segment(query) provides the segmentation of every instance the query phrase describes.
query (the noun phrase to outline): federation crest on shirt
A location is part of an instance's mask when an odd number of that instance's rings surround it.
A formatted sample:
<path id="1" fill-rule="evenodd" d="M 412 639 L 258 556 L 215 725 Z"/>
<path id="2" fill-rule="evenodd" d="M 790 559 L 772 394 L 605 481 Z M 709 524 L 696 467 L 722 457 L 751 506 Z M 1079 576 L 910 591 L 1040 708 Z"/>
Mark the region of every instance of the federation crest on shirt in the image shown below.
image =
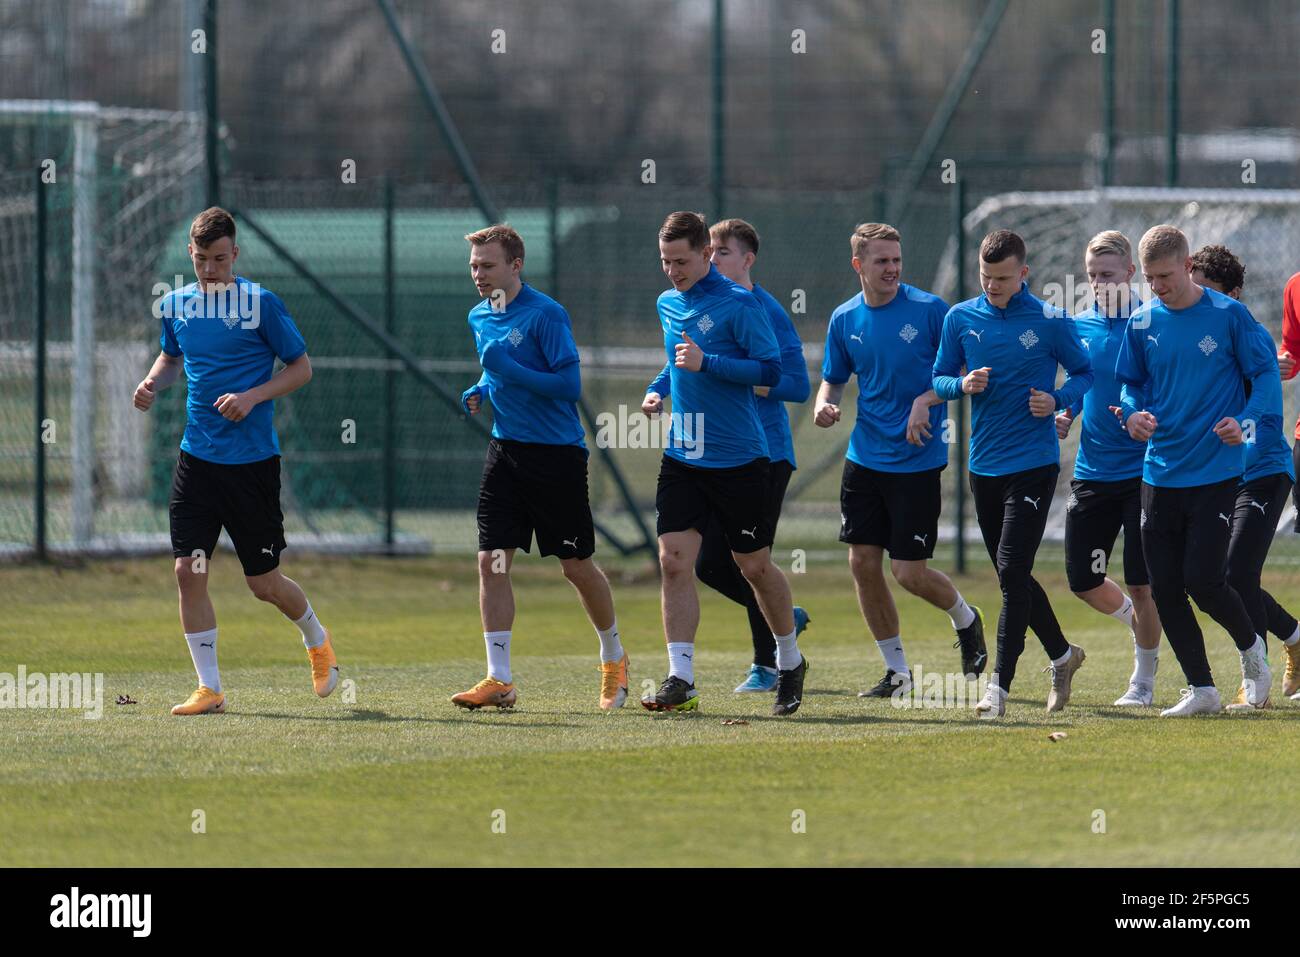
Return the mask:
<path id="1" fill-rule="evenodd" d="M 510 330 L 506 337 L 512 346 L 517 347 L 523 341 L 524 337 L 522 333 L 515 327 Z"/>
<path id="2" fill-rule="evenodd" d="M 1211 336 L 1207 335 L 1197 344 L 1204 355 L 1208 356 L 1217 349 L 1217 342 Z"/>
<path id="3" fill-rule="evenodd" d="M 714 323 L 709 315 L 705 314 L 697 321 L 697 327 L 700 333 L 705 334 L 714 326 Z"/>
<path id="4" fill-rule="evenodd" d="M 900 329 L 899 334 L 904 341 L 910 344 L 916 337 L 919 333 L 917 329 L 909 323 Z"/>
<path id="5" fill-rule="evenodd" d="M 1019 340 L 1026 350 L 1030 349 L 1039 341 L 1039 337 L 1031 329 L 1025 331 L 1019 338 Z"/>
<path id="6" fill-rule="evenodd" d="M 233 329 L 240 321 L 239 315 L 228 315 L 221 318 L 227 329 Z"/>

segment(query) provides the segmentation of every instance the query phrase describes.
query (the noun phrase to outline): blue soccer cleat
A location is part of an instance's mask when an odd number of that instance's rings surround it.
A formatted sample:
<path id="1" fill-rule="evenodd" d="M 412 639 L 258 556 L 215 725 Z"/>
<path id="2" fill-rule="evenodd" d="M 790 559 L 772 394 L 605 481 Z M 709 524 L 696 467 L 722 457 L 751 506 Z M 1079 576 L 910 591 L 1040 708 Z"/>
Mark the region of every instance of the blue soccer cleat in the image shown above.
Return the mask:
<path id="1" fill-rule="evenodd" d="M 795 633 L 796 637 L 806 630 L 811 621 L 810 617 L 806 610 L 800 606 L 794 606 L 793 612 L 795 624 Z"/>
<path id="2" fill-rule="evenodd" d="M 775 690 L 778 680 L 778 669 L 752 664 L 745 680 L 734 689 L 735 693 L 769 692 Z"/>

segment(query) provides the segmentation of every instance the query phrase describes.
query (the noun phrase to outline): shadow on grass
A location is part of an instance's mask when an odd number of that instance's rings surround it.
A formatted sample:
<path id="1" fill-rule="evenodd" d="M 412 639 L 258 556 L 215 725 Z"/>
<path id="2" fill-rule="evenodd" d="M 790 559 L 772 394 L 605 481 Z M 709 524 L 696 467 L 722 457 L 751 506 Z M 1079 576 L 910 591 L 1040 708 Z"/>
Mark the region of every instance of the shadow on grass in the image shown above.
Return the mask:
<path id="1" fill-rule="evenodd" d="M 462 725 L 474 719 L 469 714 L 456 714 L 445 716 L 398 715 L 376 710 L 350 709 L 348 713 L 320 715 L 288 714 L 270 712 L 232 711 L 228 714 L 240 716 L 287 720 L 340 722 L 368 721 L 390 723 L 428 723 Z M 526 728 L 580 728 L 584 726 L 572 723 L 527 721 Z M 484 716 L 490 717 L 501 715 L 509 717 L 511 711 L 488 713 Z"/>

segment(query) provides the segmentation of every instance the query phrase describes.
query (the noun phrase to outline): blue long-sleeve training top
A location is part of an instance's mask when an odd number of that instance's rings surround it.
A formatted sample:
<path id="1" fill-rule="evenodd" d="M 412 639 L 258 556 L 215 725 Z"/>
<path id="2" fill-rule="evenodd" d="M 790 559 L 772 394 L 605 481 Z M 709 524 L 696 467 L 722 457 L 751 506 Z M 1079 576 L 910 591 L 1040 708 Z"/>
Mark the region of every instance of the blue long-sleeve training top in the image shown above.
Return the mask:
<path id="1" fill-rule="evenodd" d="M 782 305 L 762 287 L 755 283 L 752 291 L 763 308 L 781 352 L 781 379 L 765 396 L 756 396 L 758 412 L 766 437 L 771 462 L 787 461 L 797 468 L 786 402 L 803 403 L 810 397 L 810 383 L 802 343 L 792 321 Z M 671 394 L 671 360 L 646 390 L 666 398 Z"/>
<path id="2" fill-rule="evenodd" d="M 493 411 L 493 437 L 533 443 L 585 446 L 584 431 L 575 404 L 581 393 L 579 355 L 567 313 L 559 303 L 524 283 L 516 297 L 499 312 L 494 310 L 490 300 L 484 299 L 469 312 L 468 319 L 485 376 L 479 381 L 485 384 Z"/>
<path id="3" fill-rule="evenodd" d="M 695 467 L 730 468 L 770 455 L 753 385 L 778 386 L 782 372 L 780 348 L 758 298 L 711 267 L 706 275 L 682 293 L 672 288 L 659 295 L 657 305 L 670 372 L 671 422 L 665 455 Z M 689 335 L 705 354 L 699 373 L 675 366 L 675 346 L 685 341 L 682 334 Z M 683 416 L 692 416 L 686 426 Z"/>
<path id="4" fill-rule="evenodd" d="M 972 406 L 969 466 L 971 473 L 987 476 L 1007 475 L 1059 462 L 1059 444 L 1053 416 L 1035 417 L 1029 408 L 1030 388 L 1053 394 L 1057 411 L 1073 405 L 1092 386 L 1093 376 L 1090 360 L 1065 312 L 1032 295 L 1023 281 L 1019 292 L 1012 296 L 1003 310 L 991 304 L 985 295 L 954 305 L 945 316 L 939 350 L 933 369 L 933 387 L 941 399 L 952 400 L 961 398 L 962 369 L 990 368 L 988 387 L 981 393 L 971 395 Z M 1058 389 L 1055 385 L 1058 365 L 1064 367 L 1070 378 Z"/>
<path id="5" fill-rule="evenodd" d="M 1146 447 L 1143 480 L 1156 487 L 1189 487 L 1212 484 L 1244 475 L 1245 445 L 1226 446 L 1212 430 L 1226 416 L 1253 423 L 1257 433 L 1266 416 L 1281 416 L 1280 378 L 1271 338 L 1258 335 L 1257 323 L 1244 304 L 1211 289 L 1203 289 L 1200 298 L 1190 307 L 1173 311 L 1158 299 L 1146 303 L 1129 318 L 1117 361 L 1116 375 L 1121 383 L 1121 404 L 1125 422 L 1135 411 L 1149 411 L 1158 424 Z M 1246 402 L 1243 377 L 1252 381 L 1251 401 Z"/>
<path id="6" fill-rule="evenodd" d="M 902 282 L 890 303 L 872 308 L 860 292 L 834 310 L 828 325 L 822 372 L 823 380 L 833 385 L 845 384 L 852 374 L 859 378 L 856 418 L 847 453 L 848 460 L 866 468 L 889 472 L 917 472 L 943 467 L 948 462 L 948 449 L 941 436 L 946 403 L 935 404 L 929 411 L 931 438 L 919 447 L 906 441 L 906 430 L 914 400 L 932 389 L 932 369 L 939 346 L 947 304 L 939 297 Z"/>
<path id="7" fill-rule="evenodd" d="M 1094 375 L 1094 382 L 1082 399 L 1071 406 L 1072 412 L 1081 416 L 1079 444 L 1074 467 L 1074 479 L 1109 482 L 1139 478 L 1142 474 L 1147 443 L 1133 440 L 1110 408 L 1120 405 L 1120 383 L 1115 374 L 1115 366 L 1129 316 L 1141 303 L 1134 303 L 1132 308 L 1114 317 L 1108 317 L 1094 307 L 1072 317 L 1076 332 L 1089 355 Z"/>

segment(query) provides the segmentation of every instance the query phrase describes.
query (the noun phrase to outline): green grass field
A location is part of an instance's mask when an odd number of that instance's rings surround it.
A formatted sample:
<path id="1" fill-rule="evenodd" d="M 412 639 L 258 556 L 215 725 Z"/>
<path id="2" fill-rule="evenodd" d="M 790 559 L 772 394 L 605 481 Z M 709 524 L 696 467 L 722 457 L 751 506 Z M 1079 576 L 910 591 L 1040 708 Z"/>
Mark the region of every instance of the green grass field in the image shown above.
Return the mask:
<path id="1" fill-rule="evenodd" d="M 104 719 L 58 710 L 0 710 L 0 865 L 201 866 L 236 865 L 1189 865 L 1292 865 L 1300 846 L 1288 799 L 1300 781 L 1294 758 L 1300 706 L 1279 698 L 1281 650 L 1271 641 L 1277 711 L 1176 722 L 1109 707 L 1126 685 L 1132 647 L 1122 627 L 1072 599 L 1055 567 L 1042 574 L 1070 638 L 1089 652 L 1069 709 L 1053 717 L 1042 711 L 1048 682 L 1041 649 L 1031 637 L 1003 724 L 974 722 L 966 709 L 901 709 L 855 696 L 881 673 L 841 563 L 817 565 L 790 580 L 815 621 L 802 643 L 812 665 L 803 710 L 790 720 L 769 718 L 770 697 L 731 694 L 749 659 L 743 614 L 706 589 L 697 669 L 703 704 L 697 715 L 654 717 L 634 705 L 611 715 L 597 712 L 596 640 L 556 564 L 522 556 L 516 568 L 515 676 L 521 695 L 515 712 L 459 712 L 446 699 L 483 675 L 482 648 L 472 560 L 307 560 L 289 555 L 285 570 L 303 584 L 334 637 L 344 677 L 355 682 L 355 701 L 315 699 L 297 629 L 247 594 L 232 556 L 218 556 L 212 581 L 229 714 L 184 720 L 167 714 L 194 686 L 166 558 L 57 571 L 32 567 L 0 568 L 0 672 L 105 672 Z M 620 624 L 632 660 L 634 695 L 665 672 L 656 580 L 612 569 Z M 958 665 L 947 618 L 907 596 L 899 604 L 911 663 L 946 672 Z M 1210 625 L 1206 634 L 1221 693 L 1234 692 L 1239 671 L 1229 638 Z M 958 586 L 996 619 L 996 581 L 982 564 Z M 1156 690 L 1159 703 L 1175 701 L 1182 674 L 1166 649 Z M 1289 574 L 1269 583 L 1284 604 L 1300 605 Z M 202 810 L 207 832 L 192 832 L 195 810 Z M 115 706 L 121 692 L 137 697 L 139 705 Z"/>

